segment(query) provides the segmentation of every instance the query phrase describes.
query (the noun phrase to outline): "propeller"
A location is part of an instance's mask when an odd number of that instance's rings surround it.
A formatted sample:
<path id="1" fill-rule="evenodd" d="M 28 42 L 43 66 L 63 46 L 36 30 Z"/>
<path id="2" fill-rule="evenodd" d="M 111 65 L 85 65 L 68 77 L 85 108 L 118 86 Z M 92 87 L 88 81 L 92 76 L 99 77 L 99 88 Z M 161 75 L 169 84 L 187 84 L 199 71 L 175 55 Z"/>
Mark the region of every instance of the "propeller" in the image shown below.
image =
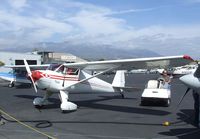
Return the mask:
<path id="1" fill-rule="evenodd" d="M 189 88 L 187 88 L 186 92 L 184 94 L 181 98 L 178 104 L 177 105 L 177 106 L 173 112 L 171 113 L 175 113 L 179 107 L 182 102 L 184 98 L 191 89 Z M 171 122 L 167 121 L 163 122 L 164 127 L 165 126 L 168 126 L 172 124 Z"/>
<path id="2" fill-rule="evenodd" d="M 184 94 L 181 98 L 177 106 L 177 109 L 179 107 L 187 93 L 192 89 L 188 88 L 187 88 L 186 92 Z"/>
<path id="3" fill-rule="evenodd" d="M 34 81 L 32 77 L 32 73 L 28 64 L 25 58 L 24 61 L 25 67 L 29 77 L 30 77 L 31 80 L 34 87 L 36 93 L 37 93 L 37 89 Z"/>

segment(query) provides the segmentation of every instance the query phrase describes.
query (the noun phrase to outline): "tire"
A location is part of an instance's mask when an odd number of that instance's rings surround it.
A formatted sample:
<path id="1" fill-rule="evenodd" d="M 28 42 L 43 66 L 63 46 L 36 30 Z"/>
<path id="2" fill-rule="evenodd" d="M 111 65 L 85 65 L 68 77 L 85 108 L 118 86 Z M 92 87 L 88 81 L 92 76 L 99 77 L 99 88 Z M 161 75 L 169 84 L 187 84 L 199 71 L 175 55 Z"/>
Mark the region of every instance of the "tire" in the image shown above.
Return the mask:
<path id="1" fill-rule="evenodd" d="M 165 99 L 165 106 L 168 107 L 169 107 L 171 103 L 171 99 L 167 99 L 166 101 Z"/>
<path id="2" fill-rule="evenodd" d="M 38 109 L 41 109 L 45 106 L 43 105 L 34 105 L 34 107 Z"/>
<path id="3" fill-rule="evenodd" d="M 142 100 L 140 103 L 140 106 L 144 106 L 144 102 Z"/>
<path id="4" fill-rule="evenodd" d="M 145 106 L 146 104 L 146 102 L 144 98 L 141 98 L 140 106 Z"/>
<path id="5" fill-rule="evenodd" d="M 8 84 L 9 89 L 10 88 L 14 87 L 14 83 L 9 83 L 11 84 Z"/>

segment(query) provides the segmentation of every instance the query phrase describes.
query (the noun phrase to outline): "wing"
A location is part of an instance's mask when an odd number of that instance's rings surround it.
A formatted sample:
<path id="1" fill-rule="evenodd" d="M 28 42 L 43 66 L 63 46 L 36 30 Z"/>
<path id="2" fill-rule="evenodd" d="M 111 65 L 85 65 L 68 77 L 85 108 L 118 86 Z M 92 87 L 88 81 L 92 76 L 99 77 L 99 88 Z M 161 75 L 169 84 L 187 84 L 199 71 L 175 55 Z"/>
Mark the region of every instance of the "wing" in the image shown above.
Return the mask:
<path id="1" fill-rule="evenodd" d="M 75 68 L 76 68 L 88 70 L 104 70 L 113 68 L 117 70 L 125 70 L 140 69 L 144 69 L 163 68 L 167 68 L 174 67 L 178 66 L 185 65 L 193 61 L 194 61 L 190 56 L 182 55 L 180 56 L 176 56 L 158 57 L 144 58 L 128 59 L 114 60 L 98 61 L 90 62 L 72 63 L 66 63 L 63 65 L 68 67 Z"/>
<path id="2" fill-rule="evenodd" d="M 49 64 L 44 64 L 42 65 L 29 65 L 32 70 L 41 69 L 45 69 L 51 65 Z M 25 65 L 6 65 L 3 67 L 9 68 L 22 70 L 26 70 Z"/>

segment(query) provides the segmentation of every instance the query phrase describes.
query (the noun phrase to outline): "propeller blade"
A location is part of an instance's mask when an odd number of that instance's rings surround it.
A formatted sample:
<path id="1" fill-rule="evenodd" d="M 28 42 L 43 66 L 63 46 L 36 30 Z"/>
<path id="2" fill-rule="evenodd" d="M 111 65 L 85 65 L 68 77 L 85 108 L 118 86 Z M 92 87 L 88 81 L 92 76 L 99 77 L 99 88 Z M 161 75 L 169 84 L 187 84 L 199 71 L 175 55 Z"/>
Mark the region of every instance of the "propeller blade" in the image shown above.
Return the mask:
<path id="1" fill-rule="evenodd" d="M 186 92 L 185 93 L 181 98 L 177 106 L 177 109 L 181 103 L 186 95 L 190 90 L 190 88 L 187 88 Z"/>
<path id="2" fill-rule="evenodd" d="M 24 61 L 24 62 L 26 70 L 29 76 L 31 76 L 31 74 L 32 74 L 29 66 L 25 58 Z"/>
<path id="3" fill-rule="evenodd" d="M 25 67 L 29 77 L 30 77 L 32 83 L 36 93 L 37 93 L 37 89 L 34 81 L 32 77 L 32 73 L 28 64 L 25 58 L 24 61 Z"/>
<path id="4" fill-rule="evenodd" d="M 186 92 L 184 94 L 181 98 L 177 106 L 173 112 L 174 114 L 175 110 L 176 112 L 178 108 L 182 102 L 187 93 L 192 89 L 188 88 L 187 88 Z M 166 121 L 162 124 L 165 126 L 170 126 L 168 125 L 173 124 L 167 121 Z"/>
<path id="5" fill-rule="evenodd" d="M 37 93 L 37 88 L 33 79 L 31 75 L 30 78 L 31 80 L 36 93 Z"/>

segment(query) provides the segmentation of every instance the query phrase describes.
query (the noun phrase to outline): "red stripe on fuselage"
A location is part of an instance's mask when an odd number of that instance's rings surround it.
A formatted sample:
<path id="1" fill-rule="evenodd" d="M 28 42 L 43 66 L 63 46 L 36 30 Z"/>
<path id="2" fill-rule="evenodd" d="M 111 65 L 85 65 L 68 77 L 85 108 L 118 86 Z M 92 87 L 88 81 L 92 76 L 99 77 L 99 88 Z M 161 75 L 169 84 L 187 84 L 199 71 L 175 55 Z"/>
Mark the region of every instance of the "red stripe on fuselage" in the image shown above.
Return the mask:
<path id="1" fill-rule="evenodd" d="M 52 75 L 48 75 L 48 78 L 61 80 L 65 80 L 78 81 L 79 80 L 78 77 L 72 77 L 66 76 Z"/>
<path id="2" fill-rule="evenodd" d="M 34 70 L 36 71 L 32 71 L 32 75 L 31 75 L 34 81 L 34 82 L 40 79 L 41 78 L 47 78 L 59 80 L 64 80 L 75 81 L 79 81 L 79 78 L 77 77 L 73 77 L 68 75 L 64 76 L 56 75 L 50 75 L 46 73 L 40 71 Z"/>

